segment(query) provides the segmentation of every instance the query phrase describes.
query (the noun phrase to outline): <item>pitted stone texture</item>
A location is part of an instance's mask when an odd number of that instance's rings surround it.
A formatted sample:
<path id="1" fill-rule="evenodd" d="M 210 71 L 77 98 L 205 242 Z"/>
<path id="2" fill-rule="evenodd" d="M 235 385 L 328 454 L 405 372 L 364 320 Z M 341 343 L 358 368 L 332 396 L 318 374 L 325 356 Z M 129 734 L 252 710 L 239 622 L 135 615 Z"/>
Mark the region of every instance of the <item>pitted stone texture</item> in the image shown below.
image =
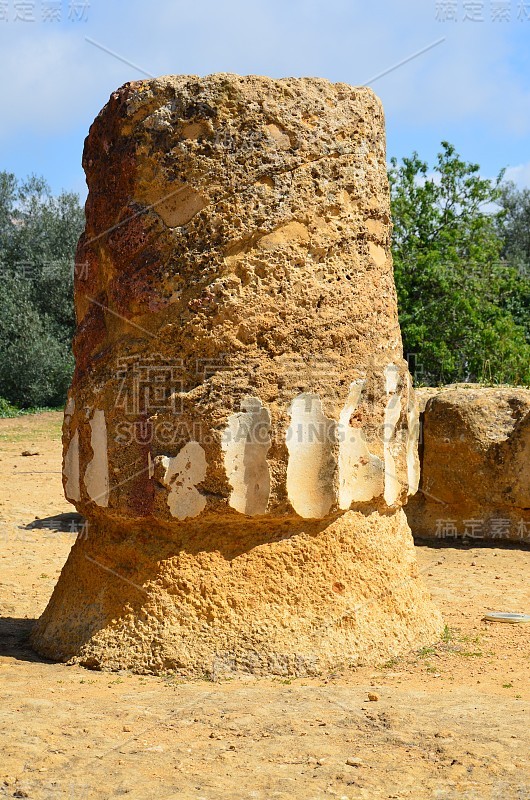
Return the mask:
<path id="1" fill-rule="evenodd" d="M 177 544 L 191 525 L 198 563 L 217 561 L 204 532 L 217 525 L 228 538 L 220 550 L 232 547 L 231 537 L 242 535 L 255 563 L 252 574 L 272 591 L 271 568 L 286 576 L 304 562 L 312 581 L 327 581 L 325 561 L 307 566 L 318 551 L 302 533 L 310 528 L 317 539 L 338 528 L 342 537 L 325 539 L 337 552 L 326 561 L 341 560 L 341 546 L 350 547 L 344 515 L 351 509 L 398 531 L 401 508 L 414 481 L 415 400 L 402 350 L 390 253 L 390 217 L 382 107 L 372 91 L 317 79 L 282 79 L 216 75 L 207 77 L 172 76 L 129 84 L 114 93 L 92 126 L 85 145 L 84 163 L 89 189 L 86 230 L 79 243 L 75 286 L 78 325 L 74 345 L 76 366 L 64 428 L 65 487 L 102 545 L 90 544 L 111 570 L 119 550 L 105 551 L 106 533 L 121 531 L 154 561 L 166 538 Z M 52 629 L 68 630 L 55 615 L 66 613 L 74 573 L 89 568 L 96 584 L 102 578 L 86 560 L 71 558 L 35 639 L 42 650 L 74 653 L 75 647 L 50 639 Z M 272 619 L 296 611 L 300 642 L 310 636 L 314 586 L 295 601 L 275 586 L 270 599 Z M 265 653 L 272 642 L 270 626 L 261 634 L 250 618 L 248 628 L 226 630 L 226 640 Z M 417 605 L 417 625 L 410 615 L 410 640 L 432 630 L 433 607 Z M 283 526 L 298 547 L 269 560 L 269 548 Z M 204 588 L 230 603 L 231 585 L 221 569 L 217 590 L 209 579 Z M 178 637 L 187 606 L 178 601 L 166 623 Z M 97 620 L 100 647 L 113 614 L 104 602 Z M 381 609 L 393 603 L 387 577 L 380 572 Z M 241 623 L 235 614 L 221 617 L 229 628 Z M 207 640 L 211 633 L 208 617 L 199 624 Z M 385 651 L 383 628 L 372 633 Z M 334 605 L 335 597 L 324 592 L 321 603 Z M 373 556 L 358 551 L 360 563 Z M 144 626 L 159 625 L 147 615 Z M 232 568 L 244 569 L 237 555 Z M 416 599 L 425 597 L 418 584 Z"/>
<path id="2" fill-rule="evenodd" d="M 437 389 L 418 390 L 418 394 L 423 413 L 423 434 L 421 448 L 421 479 L 419 491 L 409 502 L 406 511 L 413 534 L 423 538 L 466 538 L 471 541 L 506 539 L 521 542 L 530 542 L 530 390 L 510 387 L 491 388 L 462 384 Z"/>
<path id="3" fill-rule="evenodd" d="M 184 676 L 205 675 L 214 677 L 235 672 L 251 672 L 255 674 L 313 675 L 329 669 L 376 663 L 437 639 L 442 623 L 419 579 L 413 544 L 402 509 L 394 514 L 348 512 L 327 523 L 290 520 L 277 527 L 266 521 L 254 522 L 252 529 L 245 521 L 181 524 L 178 540 L 154 539 L 151 529 L 98 529 L 75 543 L 62 576 L 62 592 L 56 592 L 39 625 L 33 641 L 40 652 L 54 659 L 73 659 L 92 668 L 121 669 L 156 673 L 171 669 Z"/>
<path id="4" fill-rule="evenodd" d="M 288 497 L 287 472 L 296 473 L 303 450 L 286 441 L 293 407 L 308 393 L 321 405 L 321 422 L 338 423 L 355 381 L 364 381 L 353 424 L 364 441 L 374 473 L 363 490 L 350 489 L 349 496 L 369 499 L 367 485 L 397 508 L 407 495 L 408 377 L 402 351 L 389 246 L 390 221 L 382 105 L 370 90 L 313 79 L 275 79 L 221 75 L 204 78 L 173 76 L 130 84 L 117 91 L 92 125 L 83 157 L 89 188 L 86 231 L 79 244 L 76 296 L 79 327 L 75 338 L 76 370 L 72 392 L 78 409 L 65 428 L 66 448 L 76 429 L 87 428 L 86 408 L 106 411 L 110 489 L 109 506 L 114 516 L 172 518 L 161 484 L 149 476 L 149 458 L 174 457 L 192 440 L 204 447 L 207 469 L 200 488 L 205 498 L 205 513 L 223 513 L 244 508 L 243 489 L 235 490 L 227 471 L 226 431 L 249 397 L 256 397 L 271 417 L 271 444 L 266 453 L 270 482 L 266 506 L 257 501 L 253 508 L 277 517 L 292 513 L 298 500 Z M 344 507 L 345 491 L 339 500 L 339 443 L 332 436 L 321 443 L 323 469 L 329 472 L 322 501 L 304 504 L 310 513 L 324 516 Z M 81 476 L 79 510 L 90 516 L 93 501 L 83 480 L 84 465 L 93 457 L 88 436 L 79 433 Z M 389 369 L 395 380 L 391 398 L 387 392 Z"/>

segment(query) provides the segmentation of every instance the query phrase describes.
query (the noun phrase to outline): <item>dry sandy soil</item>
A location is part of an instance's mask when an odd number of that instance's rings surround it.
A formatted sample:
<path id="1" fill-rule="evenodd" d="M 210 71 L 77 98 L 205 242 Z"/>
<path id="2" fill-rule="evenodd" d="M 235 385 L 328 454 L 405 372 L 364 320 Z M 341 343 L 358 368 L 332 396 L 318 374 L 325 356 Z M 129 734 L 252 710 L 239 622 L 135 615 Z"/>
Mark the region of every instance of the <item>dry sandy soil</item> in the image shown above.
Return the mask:
<path id="1" fill-rule="evenodd" d="M 176 679 L 105 673 L 44 661 L 32 652 L 26 641 L 33 621 L 45 606 L 76 533 L 69 532 L 70 518 L 55 518 L 73 511 L 62 495 L 60 475 L 60 414 L 49 413 L 0 422 L 0 797 L 102 799 L 115 797 L 271 800 L 337 798 L 408 798 L 446 800 L 530 800 L 530 775 L 528 749 L 529 651 L 530 625 L 505 625 L 481 621 L 486 610 L 530 611 L 529 548 L 423 543 L 416 548 L 425 579 L 445 617 L 446 629 L 443 641 L 394 662 L 314 679 L 180 682 Z"/>

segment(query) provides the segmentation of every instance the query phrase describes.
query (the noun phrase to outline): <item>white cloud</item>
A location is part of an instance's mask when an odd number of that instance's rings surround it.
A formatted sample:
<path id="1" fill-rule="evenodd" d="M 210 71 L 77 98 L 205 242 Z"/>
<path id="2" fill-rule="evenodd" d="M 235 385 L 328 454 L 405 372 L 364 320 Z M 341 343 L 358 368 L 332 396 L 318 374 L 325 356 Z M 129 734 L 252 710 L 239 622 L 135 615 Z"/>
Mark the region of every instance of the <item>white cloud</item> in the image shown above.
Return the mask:
<path id="1" fill-rule="evenodd" d="M 530 162 L 507 168 L 505 175 L 505 180 L 512 181 L 520 188 L 530 188 Z"/>
<path id="2" fill-rule="evenodd" d="M 488 132 L 509 136 L 520 136 L 530 132 L 530 88 L 526 77 L 510 65 L 511 54 L 509 36 L 496 26 L 478 23 L 478 28 L 460 23 L 453 27 L 428 25 L 414 32 L 414 44 L 410 36 L 396 37 L 404 54 L 445 35 L 444 42 L 374 84 L 374 88 L 380 92 L 388 115 L 392 114 L 395 121 L 411 124 L 445 126 L 471 124 L 479 129 L 486 124 Z M 388 58 L 390 64 L 396 52 L 396 44 Z"/>

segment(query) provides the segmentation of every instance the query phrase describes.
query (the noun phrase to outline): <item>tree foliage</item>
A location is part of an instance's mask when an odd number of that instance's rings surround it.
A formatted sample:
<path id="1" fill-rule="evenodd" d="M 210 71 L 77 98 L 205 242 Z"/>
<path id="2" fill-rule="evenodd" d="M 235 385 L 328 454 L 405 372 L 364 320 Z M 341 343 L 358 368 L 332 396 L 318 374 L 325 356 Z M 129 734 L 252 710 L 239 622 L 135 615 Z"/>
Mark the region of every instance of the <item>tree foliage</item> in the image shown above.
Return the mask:
<path id="1" fill-rule="evenodd" d="M 517 266 L 508 256 L 507 246 L 502 234 L 502 219 L 506 212 L 499 207 L 503 195 L 502 174 L 494 181 L 481 178 L 478 164 L 464 163 L 450 143 L 442 142 L 442 149 L 432 170 L 416 153 L 399 163 L 393 158 L 389 173 L 393 222 L 393 257 L 405 353 L 414 355 L 417 380 L 427 383 L 470 381 L 530 383 L 530 329 L 525 308 L 528 298 L 528 285 Z"/>
<path id="2" fill-rule="evenodd" d="M 73 365 L 70 345 L 75 323 L 73 307 L 73 276 L 75 247 L 85 220 L 76 194 L 64 192 L 57 197 L 52 196 L 49 186 L 43 179 L 33 176 L 20 183 L 12 173 L 0 172 L 0 277 L 2 284 L 0 295 L 0 396 L 19 406 L 63 404 Z"/>
<path id="3" fill-rule="evenodd" d="M 530 189 L 518 189 L 513 182 L 506 182 L 501 186 L 499 202 L 503 212 L 498 218 L 498 230 L 503 242 L 503 255 L 516 266 L 524 277 L 530 276 Z"/>

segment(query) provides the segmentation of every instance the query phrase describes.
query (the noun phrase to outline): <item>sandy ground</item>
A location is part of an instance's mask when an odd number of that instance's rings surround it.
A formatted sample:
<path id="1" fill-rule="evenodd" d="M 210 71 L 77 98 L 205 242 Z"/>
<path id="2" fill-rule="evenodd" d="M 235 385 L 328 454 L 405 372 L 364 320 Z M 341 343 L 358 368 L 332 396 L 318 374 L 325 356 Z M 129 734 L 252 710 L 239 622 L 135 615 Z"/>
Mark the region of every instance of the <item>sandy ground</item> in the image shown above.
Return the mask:
<path id="1" fill-rule="evenodd" d="M 115 797 L 271 800 L 337 798 L 408 798 L 446 800 L 530 800 L 528 729 L 530 625 L 503 625 L 481 621 L 486 610 L 530 611 L 529 549 L 440 543 L 418 545 L 418 557 L 427 583 L 446 619 L 444 640 L 402 659 L 370 668 L 313 679 L 180 682 L 175 679 L 104 673 L 43 661 L 26 644 L 32 622 L 43 610 L 75 536 L 70 517 L 55 518 L 73 511 L 62 495 L 60 475 L 60 414 L 49 413 L 0 423 L 0 797 L 102 799 Z"/>

